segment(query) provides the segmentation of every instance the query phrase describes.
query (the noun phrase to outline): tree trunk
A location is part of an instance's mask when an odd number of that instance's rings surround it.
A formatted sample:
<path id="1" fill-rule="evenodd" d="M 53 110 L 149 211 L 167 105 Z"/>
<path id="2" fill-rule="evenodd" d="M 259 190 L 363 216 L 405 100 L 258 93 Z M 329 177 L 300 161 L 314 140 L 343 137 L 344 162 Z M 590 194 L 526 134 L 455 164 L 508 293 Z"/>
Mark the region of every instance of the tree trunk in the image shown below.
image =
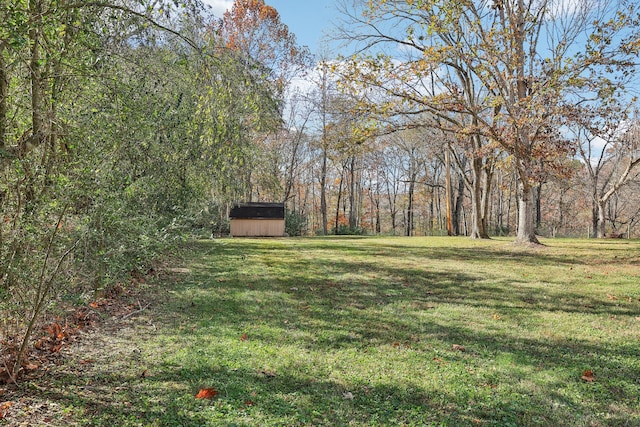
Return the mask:
<path id="1" fill-rule="evenodd" d="M 406 232 L 406 236 L 411 236 L 413 228 L 413 207 L 414 185 L 415 185 L 413 177 L 411 178 L 409 185 L 408 198 L 407 217 Z"/>
<path id="2" fill-rule="evenodd" d="M 338 235 L 339 225 L 340 204 L 341 202 L 343 181 L 344 171 L 344 166 L 341 172 L 337 197 L 336 212 L 335 217 L 334 234 Z"/>
<path id="3" fill-rule="evenodd" d="M 32 140 L 31 142 L 34 147 L 39 146 L 43 138 L 44 131 L 43 126 L 43 113 L 42 109 L 44 104 L 42 89 L 43 85 L 41 71 L 40 42 L 40 37 L 39 28 L 41 27 L 42 13 L 40 1 L 30 1 L 30 13 L 36 19 L 29 32 L 29 37 L 31 45 L 31 55 L 29 69 L 30 69 L 31 87 L 32 128 Z M 20 147 L 21 151 L 26 152 L 26 147 Z"/>
<path id="4" fill-rule="evenodd" d="M 599 222 L 598 217 L 599 219 L 598 197 L 595 193 L 593 196 L 592 205 L 592 225 L 591 230 L 590 237 L 594 238 L 598 238 L 598 226 Z"/>
<path id="5" fill-rule="evenodd" d="M 534 192 L 535 196 L 535 223 L 536 229 L 540 229 L 542 222 L 542 211 L 541 207 L 542 195 L 542 183 L 538 183 L 540 184 L 535 188 Z"/>
<path id="6" fill-rule="evenodd" d="M 462 231 L 460 230 L 461 216 L 463 206 L 465 187 L 465 183 L 463 178 L 459 178 L 454 211 L 453 212 L 453 227 L 454 235 L 457 236 L 461 235 Z"/>
<path id="7" fill-rule="evenodd" d="M 453 223 L 452 200 L 452 193 L 451 174 L 450 155 L 450 151 L 448 147 L 445 150 L 445 190 L 446 212 L 446 222 L 447 234 L 450 236 L 458 234 L 454 229 Z"/>
<path id="8" fill-rule="evenodd" d="M 323 235 L 328 235 L 328 214 L 327 209 L 326 190 L 327 168 L 327 150 L 323 148 L 321 172 L 320 189 L 320 206 L 322 221 L 322 227 Z"/>
<path id="9" fill-rule="evenodd" d="M 516 243 L 525 244 L 533 243 L 536 244 L 540 244 L 535 233 L 535 225 L 534 210 L 535 200 L 533 194 L 533 188 L 529 185 L 524 185 L 521 181 L 522 192 L 519 200 L 518 219 L 518 225 Z"/>
<path id="10" fill-rule="evenodd" d="M 8 78 L 5 59 L 4 61 L 4 45 L 0 44 L 0 154 L 6 148 L 6 138 L 7 122 L 6 122 L 8 110 Z"/>
<path id="11" fill-rule="evenodd" d="M 471 239 L 488 239 L 489 237 L 485 225 L 482 192 L 483 192 L 482 167 L 483 169 L 482 159 L 475 157 L 472 161 L 472 172 L 473 176 L 472 187 L 472 208 L 471 217 L 472 227 L 470 235 Z"/>
<path id="12" fill-rule="evenodd" d="M 597 225 L 596 238 L 602 238 L 606 237 L 606 232 L 605 234 L 606 226 L 606 207 L 607 201 L 600 199 L 597 204 Z"/>
<path id="13" fill-rule="evenodd" d="M 356 184 L 355 167 L 356 169 L 355 160 L 355 156 L 351 156 L 349 176 L 350 177 L 349 210 L 349 227 L 351 230 L 355 230 L 357 225 L 356 219 Z"/>
<path id="14" fill-rule="evenodd" d="M 486 236 L 485 238 L 489 239 L 489 217 L 493 179 L 493 160 L 489 157 L 485 162 L 483 167 L 482 192 L 482 229 Z"/>

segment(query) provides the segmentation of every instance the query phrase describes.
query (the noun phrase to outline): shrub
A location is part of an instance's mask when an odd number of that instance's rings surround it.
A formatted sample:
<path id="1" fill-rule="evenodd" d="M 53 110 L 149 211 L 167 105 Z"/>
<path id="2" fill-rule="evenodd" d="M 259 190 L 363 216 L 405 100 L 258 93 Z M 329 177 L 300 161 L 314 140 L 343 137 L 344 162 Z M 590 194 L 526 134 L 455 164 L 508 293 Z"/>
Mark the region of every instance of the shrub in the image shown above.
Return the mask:
<path id="1" fill-rule="evenodd" d="M 285 216 L 285 232 L 290 236 L 301 236 L 306 233 L 307 217 L 296 211 L 288 211 Z"/>

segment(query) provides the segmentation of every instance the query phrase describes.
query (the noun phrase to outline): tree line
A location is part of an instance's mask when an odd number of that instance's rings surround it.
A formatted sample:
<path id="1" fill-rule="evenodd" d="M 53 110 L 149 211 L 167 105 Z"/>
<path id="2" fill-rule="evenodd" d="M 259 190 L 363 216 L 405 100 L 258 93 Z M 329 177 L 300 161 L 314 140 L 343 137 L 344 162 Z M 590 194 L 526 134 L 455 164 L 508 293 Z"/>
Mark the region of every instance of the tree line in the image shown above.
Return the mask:
<path id="1" fill-rule="evenodd" d="M 340 2 L 343 21 L 337 36 L 350 44 L 355 54 L 340 58 L 322 58 L 309 78 L 311 86 L 297 96 L 294 106 L 300 118 L 294 120 L 264 149 L 274 154 L 262 161 L 276 166 L 267 176 L 280 171 L 279 180 L 261 183 L 246 199 L 268 198 L 287 201 L 291 210 L 303 214 L 310 234 L 352 233 L 447 234 L 486 238 L 492 235 L 514 235 L 519 243 L 538 243 L 537 235 L 594 237 L 638 235 L 638 176 L 640 160 L 637 105 L 638 8 L 633 2 L 580 0 L 569 2 L 557 0 L 471 1 L 354 1 Z M 277 168 L 276 164 L 298 165 L 297 194 L 290 191 L 293 169 Z M 282 150 L 283 137 L 295 142 L 295 152 Z M 277 149 L 285 156 L 275 161 Z"/>

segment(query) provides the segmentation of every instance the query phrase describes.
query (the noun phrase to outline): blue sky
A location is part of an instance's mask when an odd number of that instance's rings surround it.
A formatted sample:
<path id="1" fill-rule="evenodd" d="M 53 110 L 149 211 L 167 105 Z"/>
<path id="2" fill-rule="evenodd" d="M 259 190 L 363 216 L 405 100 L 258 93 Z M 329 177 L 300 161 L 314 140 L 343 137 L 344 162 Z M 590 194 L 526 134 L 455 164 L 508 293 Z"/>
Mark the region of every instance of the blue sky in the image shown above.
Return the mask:
<path id="1" fill-rule="evenodd" d="M 338 15 L 335 4 L 335 0 L 265 0 L 265 3 L 273 7 L 280 13 L 281 19 L 296 36 L 299 44 L 304 46 L 308 46 L 313 53 L 317 53 L 320 46 L 322 37 L 331 30 L 332 22 Z M 203 0 L 208 4 L 212 6 L 214 12 L 217 16 L 221 16 L 224 11 L 232 6 L 234 0 Z"/>
<path id="2" fill-rule="evenodd" d="M 337 13 L 334 0 L 313 0 L 309 1 L 293 0 L 267 0 L 266 3 L 276 8 L 279 12 L 282 20 L 296 36 L 299 44 L 310 48 L 312 52 L 316 53 L 321 43 L 321 38 L 331 31 L 332 20 L 336 19 Z"/>

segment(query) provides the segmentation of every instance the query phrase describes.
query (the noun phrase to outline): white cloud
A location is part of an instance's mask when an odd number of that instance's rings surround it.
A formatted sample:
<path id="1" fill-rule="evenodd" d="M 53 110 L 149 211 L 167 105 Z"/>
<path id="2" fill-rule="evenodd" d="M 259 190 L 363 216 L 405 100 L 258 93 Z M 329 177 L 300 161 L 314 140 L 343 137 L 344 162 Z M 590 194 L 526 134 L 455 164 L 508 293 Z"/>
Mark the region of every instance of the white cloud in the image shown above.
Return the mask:
<path id="1" fill-rule="evenodd" d="M 232 8 L 234 1 L 232 0 L 203 0 L 205 4 L 211 6 L 212 13 L 217 17 L 222 17 L 225 11 L 229 10 Z"/>

